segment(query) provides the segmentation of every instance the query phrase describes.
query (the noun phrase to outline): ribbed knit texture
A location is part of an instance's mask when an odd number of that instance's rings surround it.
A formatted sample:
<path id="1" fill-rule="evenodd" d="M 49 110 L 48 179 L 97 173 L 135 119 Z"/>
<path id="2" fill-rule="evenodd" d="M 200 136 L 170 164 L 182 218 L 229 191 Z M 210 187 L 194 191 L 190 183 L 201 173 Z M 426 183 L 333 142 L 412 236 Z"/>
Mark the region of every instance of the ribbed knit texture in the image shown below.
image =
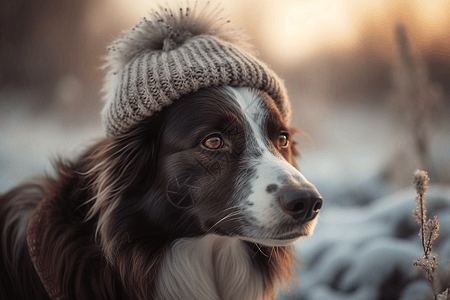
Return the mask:
<path id="1" fill-rule="evenodd" d="M 273 98 L 286 121 L 290 121 L 291 111 L 283 81 L 269 68 L 249 52 L 241 33 L 236 33 L 236 30 L 223 30 L 228 24 L 217 17 L 218 13 L 214 10 L 209 17 L 205 8 L 198 14 L 188 8 L 184 10 L 181 8 L 179 13 L 161 8 L 159 12 L 153 12 L 151 20 L 143 20 L 110 46 L 107 67 L 109 71 L 104 88 L 106 104 L 102 113 L 103 123 L 108 136 L 116 136 L 125 133 L 142 120 L 161 110 L 184 95 L 212 86 L 227 85 L 236 87 L 245 86 L 263 91 Z"/>

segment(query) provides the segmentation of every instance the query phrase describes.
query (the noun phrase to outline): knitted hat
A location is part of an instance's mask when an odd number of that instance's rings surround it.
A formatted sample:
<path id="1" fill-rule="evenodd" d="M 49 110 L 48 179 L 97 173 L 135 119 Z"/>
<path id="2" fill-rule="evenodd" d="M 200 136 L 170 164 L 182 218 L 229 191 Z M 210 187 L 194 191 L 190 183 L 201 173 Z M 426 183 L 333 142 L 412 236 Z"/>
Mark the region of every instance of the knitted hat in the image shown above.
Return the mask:
<path id="1" fill-rule="evenodd" d="M 198 8 L 196 3 L 194 8 L 169 9 L 160 7 L 158 11 L 153 11 L 150 20 L 144 18 L 131 29 L 127 31 L 109 47 L 105 67 L 108 71 L 103 89 L 106 104 L 102 112 L 103 123 L 108 136 L 116 136 L 125 133 L 142 120 L 161 110 L 183 96 L 203 88 L 222 85 L 251 87 L 266 92 L 276 103 L 285 120 L 289 123 L 291 115 L 290 105 L 283 81 L 266 65 L 254 56 L 250 45 L 246 42 L 247 38 L 237 29 L 230 26 L 228 21 L 219 16 L 222 10 L 217 7 L 211 9 L 208 4 L 202 8 Z"/>

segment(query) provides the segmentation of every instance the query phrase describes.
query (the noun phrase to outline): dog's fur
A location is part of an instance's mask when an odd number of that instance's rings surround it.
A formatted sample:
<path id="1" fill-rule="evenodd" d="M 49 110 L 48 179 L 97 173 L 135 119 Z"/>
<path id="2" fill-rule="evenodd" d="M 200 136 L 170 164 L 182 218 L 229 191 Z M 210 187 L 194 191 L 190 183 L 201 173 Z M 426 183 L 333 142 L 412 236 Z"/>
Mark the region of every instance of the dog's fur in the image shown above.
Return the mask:
<path id="1" fill-rule="evenodd" d="M 247 88 L 216 87 L 201 90 L 183 97 L 157 115 L 143 121 L 126 135 L 102 139 L 74 162 L 57 162 L 55 176 L 46 176 L 33 183 L 22 185 L 0 196 L 0 225 L 2 229 L 0 255 L 0 299 L 160 299 L 273 299 L 278 286 L 288 286 L 296 264 L 291 243 L 300 237 L 311 235 L 317 219 L 317 212 L 312 220 L 306 222 L 289 217 L 279 206 L 279 194 L 292 187 L 315 189 L 293 166 L 297 151 L 290 137 L 294 131 L 287 126 L 273 100 L 266 94 Z M 222 137 L 223 147 L 214 150 L 206 148 L 203 141 L 211 135 Z M 288 136 L 289 143 L 285 149 L 277 143 L 281 132 Z M 34 246 L 35 237 L 30 237 L 31 233 L 36 235 L 41 246 L 38 252 Z"/>

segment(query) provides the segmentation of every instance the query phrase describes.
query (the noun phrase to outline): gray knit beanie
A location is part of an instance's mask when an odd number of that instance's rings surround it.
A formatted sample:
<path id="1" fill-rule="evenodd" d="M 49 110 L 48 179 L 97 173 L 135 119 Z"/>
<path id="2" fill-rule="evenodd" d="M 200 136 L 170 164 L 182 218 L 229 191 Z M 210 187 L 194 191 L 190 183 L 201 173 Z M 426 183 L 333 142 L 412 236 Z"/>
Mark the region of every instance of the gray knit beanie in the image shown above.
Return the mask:
<path id="1" fill-rule="evenodd" d="M 201 8 L 191 7 L 172 9 L 159 7 L 159 11 L 153 11 L 150 20 L 144 18 L 131 29 L 127 31 L 109 47 L 105 67 L 108 71 L 103 89 L 105 106 L 102 112 L 103 123 L 108 136 L 117 136 L 125 133 L 141 121 L 166 107 L 184 95 L 195 92 L 201 88 L 223 85 L 252 87 L 265 92 L 273 98 L 285 120 L 289 123 L 291 116 L 290 104 L 283 81 L 266 65 L 254 56 L 245 36 L 235 28 L 230 26 L 228 21 L 220 17 L 221 9 L 209 7 L 209 4 Z"/>

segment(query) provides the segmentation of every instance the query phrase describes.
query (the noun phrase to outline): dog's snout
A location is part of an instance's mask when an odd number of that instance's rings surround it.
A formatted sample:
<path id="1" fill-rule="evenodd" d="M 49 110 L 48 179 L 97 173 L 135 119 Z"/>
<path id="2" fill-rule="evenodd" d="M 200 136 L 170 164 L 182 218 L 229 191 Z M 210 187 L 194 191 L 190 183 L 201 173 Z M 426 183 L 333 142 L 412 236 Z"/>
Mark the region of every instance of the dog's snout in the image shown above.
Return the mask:
<path id="1" fill-rule="evenodd" d="M 307 221 L 312 220 L 316 216 L 317 212 L 322 206 L 322 197 L 315 189 L 311 188 L 297 188 L 284 191 L 279 196 L 279 202 L 282 209 L 286 214 L 296 220 Z"/>

